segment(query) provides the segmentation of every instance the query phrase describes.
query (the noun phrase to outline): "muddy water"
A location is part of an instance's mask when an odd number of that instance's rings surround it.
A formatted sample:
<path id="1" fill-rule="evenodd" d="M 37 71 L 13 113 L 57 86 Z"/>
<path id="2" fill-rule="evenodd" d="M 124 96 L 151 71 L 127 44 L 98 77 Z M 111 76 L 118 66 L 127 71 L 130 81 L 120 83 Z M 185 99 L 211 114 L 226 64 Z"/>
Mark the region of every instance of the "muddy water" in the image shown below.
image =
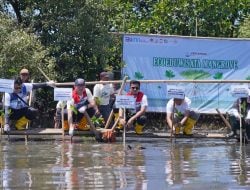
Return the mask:
<path id="1" fill-rule="evenodd" d="M 50 139 L 44 140 L 38 140 L 32 139 L 26 142 L 18 139 L 2 140 L 0 148 L 0 189 L 91 189 L 129 189 L 133 190 L 147 189 L 151 190 L 178 189 L 198 190 L 203 189 L 250 189 L 250 145 L 244 146 L 241 149 L 236 142 L 228 142 L 221 140 L 216 141 L 200 139 L 178 139 L 175 143 L 165 139 L 128 139 L 126 146 L 118 142 L 114 144 L 99 144 L 92 140 L 88 140 L 79 138 L 71 144 L 69 141 L 54 140 Z"/>

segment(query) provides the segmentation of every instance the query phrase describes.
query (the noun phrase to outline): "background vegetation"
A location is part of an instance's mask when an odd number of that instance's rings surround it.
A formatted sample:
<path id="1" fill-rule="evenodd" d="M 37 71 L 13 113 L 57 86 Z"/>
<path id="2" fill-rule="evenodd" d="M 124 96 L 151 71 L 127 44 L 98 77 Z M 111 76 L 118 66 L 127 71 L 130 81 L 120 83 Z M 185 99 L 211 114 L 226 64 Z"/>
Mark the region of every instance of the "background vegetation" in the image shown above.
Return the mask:
<path id="1" fill-rule="evenodd" d="M 203 1 L 197 0 L 84 0 L 25 0 L 21 1 L 17 0 L 0 0 L 0 78 L 10 78 L 18 74 L 21 68 L 25 67 L 30 70 L 35 81 L 44 81 L 45 79 L 40 73 L 37 67 L 41 67 L 50 78 L 59 82 L 68 81 L 72 81 L 78 77 L 82 77 L 88 80 L 98 80 L 97 74 L 104 70 L 109 70 L 115 72 L 115 78 L 119 78 L 120 70 L 122 66 L 122 50 L 121 33 L 165 34 L 170 35 L 199 36 L 205 37 L 250 38 L 250 5 L 249 0 L 207 0 Z"/>

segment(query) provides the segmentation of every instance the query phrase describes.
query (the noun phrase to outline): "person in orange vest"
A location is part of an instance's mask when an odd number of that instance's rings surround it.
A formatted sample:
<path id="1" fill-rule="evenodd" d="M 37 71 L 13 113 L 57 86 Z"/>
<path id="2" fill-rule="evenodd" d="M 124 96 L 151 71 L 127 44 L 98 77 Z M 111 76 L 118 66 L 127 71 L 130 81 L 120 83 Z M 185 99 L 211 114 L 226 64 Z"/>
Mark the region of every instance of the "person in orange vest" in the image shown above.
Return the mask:
<path id="1" fill-rule="evenodd" d="M 85 88 L 85 80 L 81 78 L 79 78 L 75 80 L 74 89 L 72 95 L 72 100 L 67 102 L 68 118 L 69 131 L 69 135 L 73 136 L 75 128 L 76 129 L 85 130 L 89 130 L 89 128 L 87 125 L 87 120 L 84 116 L 84 113 L 86 110 L 90 117 L 94 115 L 99 113 L 98 107 L 96 105 L 93 96 L 91 92 L 88 88 Z"/>
<path id="2" fill-rule="evenodd" d="M 174 98 L 170 99 L 167 103 L 166 110 L 166 122 L 171 131 L 172 127 L 173 127 L 173 131 L 175 135 L 179 135 L 182 131 L 181 131 L 183 128 L 183 134 L 186 135 L 192 135 L 193 128 L 200 115 L 199 113 L 195 112 L 190 108 L 191 102 L 191 100 L 187 97 L 185 95 L 183 99 L 179 98 Z"/>
<path id="3" fill-rule="evenodd" d="M 134 126 L 133 125 L 135 124 L 134 128 L 137 135 L 138 134 L 142 134 L 143 132 L 143 128 L 146 122 L 146 118 L 145 114 L 148 106 L 147 96 L 142 92 L 140 90 L 140 82 L 136 80 L 131 80 L 130 83 L 130 87 L 129 92 L 125 95 L 129 96 L 133 96 L 136 100 L 136 102 L 135 109 L 129 110 L 127 111 L 126 116 L 126 120 L 124 119 L 123 114 L 124 114 L 122 109 L 120 109 L 119 114 L 119 121 L 122 126 L 128 126 L 129 128 Z"/>

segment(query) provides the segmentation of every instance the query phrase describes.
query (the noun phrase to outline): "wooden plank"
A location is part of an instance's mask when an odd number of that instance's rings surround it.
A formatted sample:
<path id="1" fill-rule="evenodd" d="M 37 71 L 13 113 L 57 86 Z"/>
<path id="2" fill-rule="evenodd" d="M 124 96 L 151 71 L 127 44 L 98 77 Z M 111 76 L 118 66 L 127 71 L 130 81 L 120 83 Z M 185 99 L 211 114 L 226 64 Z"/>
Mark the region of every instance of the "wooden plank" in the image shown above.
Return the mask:
<path id="1" fill-rule="evenodd" d="M 39 128 L 35 129 L 32 129 L 19 131 L 17 130 L 13 130 L 9 132 L 9 135 L 49 135 L 47 136 L 54 135 L 60 135 L 62 134 L 61 129 L 51 128 Z M 175 136 L 175 138 L 202 138 L 221 139 L 228 139 L 224 133 L 197 133 L 191 136 L 181 135 Z M 146 132 L 148 133 L 143 133 L 142 135 L 138 135 L 134 132 L 127 132 L 127 134 L 125 134 L 129 137 L 142 138 L 169 138 L 171 137 L 171 133 L 152 133 Z M 95 136 L 93 132 L 91 131 L 81 131 L 75 130 L 74 132 L 74 136 Z M 103 132 L 109 129 L 97 129 L 97 131 Z M 121 137 L 123 133 L 119 133 L 118 132 L 117 137 Z M 68 135 L 68 132 L 65 132 L 65 135 Z"/>
<path id="2" fill-rule="evenodd" d="M 228 139 L 228 137 L 226 137 L 226 134 L 218 133 L 208 133 L 204 134 L 200 133 L 197 133 L 190 136 L 191 135 L 176 135 L 175 138 L 185 138 L 196 139 L 201 138 L 218 139 Z M 138 138 L 142 137 L 143 138 L 171 138 L 171 133 L 144 133 L 141 135 L 137 135 L 136 133 L 132 132 L 128 132 L 126 135 L 129 137 L 134 137 Z M 117 135 L 120 136 L 121 136 L 121 134 Z"/>
<path id="3" fill-rule="evenodd" d="M 21 130 L 17 131 L 19 130 L 13 130 L 8 133 L 8 135 L 62 135 L 62 130 L 58 128 L 59 129 L 53 128 L 41 128 L 43 129 L 39 128 L 41 129 L 35 129 Z M 91 135 L 94 134 L 90 131 L 77 131 L 76 129 L 75 134 L 78 135 Z M 67 132 L 64 134 L 68 134 Z"/>

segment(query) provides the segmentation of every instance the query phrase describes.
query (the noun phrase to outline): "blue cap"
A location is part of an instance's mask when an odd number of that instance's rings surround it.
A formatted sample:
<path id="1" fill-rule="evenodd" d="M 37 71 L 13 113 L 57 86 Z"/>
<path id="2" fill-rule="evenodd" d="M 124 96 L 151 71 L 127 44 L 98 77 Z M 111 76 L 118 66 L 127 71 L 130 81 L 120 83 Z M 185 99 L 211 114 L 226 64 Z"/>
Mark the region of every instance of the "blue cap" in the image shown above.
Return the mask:
<path id="1" fill-rule="evenodd" d="M 81 85 L 85 85 L 85 80 L 81 78 L 79 78 L 75 80 L 75 86 Z"/>

